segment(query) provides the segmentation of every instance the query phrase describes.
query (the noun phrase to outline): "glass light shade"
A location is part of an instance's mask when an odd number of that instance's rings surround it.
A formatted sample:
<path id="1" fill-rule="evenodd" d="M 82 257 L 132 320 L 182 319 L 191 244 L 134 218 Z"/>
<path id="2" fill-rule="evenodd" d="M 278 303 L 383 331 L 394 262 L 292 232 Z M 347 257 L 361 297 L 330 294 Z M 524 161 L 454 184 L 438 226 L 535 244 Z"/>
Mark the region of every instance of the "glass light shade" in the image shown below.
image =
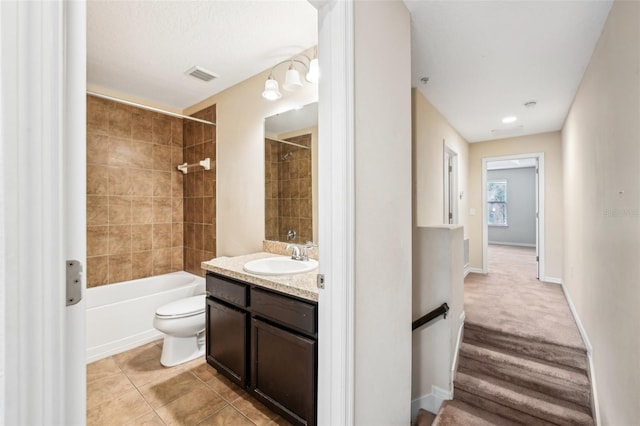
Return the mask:
<path id="1" fill-rule="evenodd" d="M 285 75 L 285 81 L 282 86 L 285 90 L 289 91 L 293 91 L 298 89 L 303 86 L 300 78 L 300 74 L 292 65 L 288 70 Z"/>
<path id="2" fill-rule="evenodd" d="M 278 82 L 274 78 L 270 76 L 266 81 L 264 90 L 262 94 L 263 98 L 271 101 L 279 99 L 283 96 L 282 95 L 279 90 Z"/>
<path id="3" fill-rule="evenodd" d="M 311 82 L 312 83 L 317 83 L 319 79 L 319 65 L 318 58 L 315 58 L 310 61 L 309 68 L 309 70 L 306 76 L 307 81 Z"/>

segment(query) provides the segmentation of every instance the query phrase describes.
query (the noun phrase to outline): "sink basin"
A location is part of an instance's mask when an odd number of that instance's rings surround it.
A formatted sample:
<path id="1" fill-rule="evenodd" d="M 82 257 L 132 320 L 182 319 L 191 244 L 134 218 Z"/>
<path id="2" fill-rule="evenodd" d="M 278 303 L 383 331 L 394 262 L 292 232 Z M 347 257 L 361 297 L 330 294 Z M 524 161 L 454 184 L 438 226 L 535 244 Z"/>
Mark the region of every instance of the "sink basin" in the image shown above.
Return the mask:
<path id="1" fill-rule="evenodd" d="M 243 268 L 246 272 L 259 275 L 291 275 L 309 272 L 317 268 L 318 264 L 316 260 L 310 259 L 307 261 L 294 260 L 288 257 L 271 257 L 269 258 L 258 259 L 246 263 Z"/>

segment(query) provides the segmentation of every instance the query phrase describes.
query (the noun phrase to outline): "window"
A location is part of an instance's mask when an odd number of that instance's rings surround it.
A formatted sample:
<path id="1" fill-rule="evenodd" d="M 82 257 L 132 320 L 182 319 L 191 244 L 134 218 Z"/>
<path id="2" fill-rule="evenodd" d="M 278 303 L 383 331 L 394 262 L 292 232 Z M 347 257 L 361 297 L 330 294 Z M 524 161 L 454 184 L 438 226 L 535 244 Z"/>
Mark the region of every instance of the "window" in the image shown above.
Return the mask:
<path id="1" fill-rule="evenodd" d="M 493 180 L 488 182 L 487 187 L 488 226 L 507 226 L 507 184 L 506 180 Z"/>

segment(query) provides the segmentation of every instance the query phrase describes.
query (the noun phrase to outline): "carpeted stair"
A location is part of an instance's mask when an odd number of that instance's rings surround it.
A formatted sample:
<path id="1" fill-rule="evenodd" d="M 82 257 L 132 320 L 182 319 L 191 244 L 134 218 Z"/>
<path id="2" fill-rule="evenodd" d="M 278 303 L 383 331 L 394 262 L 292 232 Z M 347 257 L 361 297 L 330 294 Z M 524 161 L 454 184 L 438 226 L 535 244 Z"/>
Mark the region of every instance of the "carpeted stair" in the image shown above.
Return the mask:
<path id="1" fill-rule="evenodd" d="M 464 339 L 460 348 L 458 369 L 454 382 L 454 400 L 445 402 L 432 425 L 510 425 L 515 424 L 538 425 L 593 425 L 590 406 L 590 384 L 587 375 L 587 357 L 584 349 L 559 344 L 554 342 L 511 334 L 503 331 L 466 323 L 464 327 Z"/>

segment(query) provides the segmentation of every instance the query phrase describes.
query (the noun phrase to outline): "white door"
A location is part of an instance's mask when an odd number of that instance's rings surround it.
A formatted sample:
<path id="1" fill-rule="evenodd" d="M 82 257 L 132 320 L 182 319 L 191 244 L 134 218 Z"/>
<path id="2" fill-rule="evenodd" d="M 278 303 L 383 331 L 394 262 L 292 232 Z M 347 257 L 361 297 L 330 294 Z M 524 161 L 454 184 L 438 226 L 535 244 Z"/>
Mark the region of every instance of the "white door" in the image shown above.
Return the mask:
<path id="1" fill-rule="evenodd" d="M 536 255 L 536 278 L 540 279 L 540 233 L 539 218 L 540 214 L 539 209 L 540 200 L 539 189 L 540 189 L 539 184 L 539 158 L 536 158 L 535 173 L 535 221 Z"/>
<path id="2" fill-rule="evenodd" d="M 86 56 L 85 4 L 81 2 L 22 2 L 0 1 L 0 36 L 2 60 L 0 75 L 1 108 L 0 129 L 2 135 L 0 215 L 2 238 L 1 244 L 4 314 L 0 339 L 2 349 L 0 382 L 2 388 L 0 414 L 1 424 L 85 424 L 84 303 L 66 306 L 66 259 L 85 261 L 85 67 Z"/>

